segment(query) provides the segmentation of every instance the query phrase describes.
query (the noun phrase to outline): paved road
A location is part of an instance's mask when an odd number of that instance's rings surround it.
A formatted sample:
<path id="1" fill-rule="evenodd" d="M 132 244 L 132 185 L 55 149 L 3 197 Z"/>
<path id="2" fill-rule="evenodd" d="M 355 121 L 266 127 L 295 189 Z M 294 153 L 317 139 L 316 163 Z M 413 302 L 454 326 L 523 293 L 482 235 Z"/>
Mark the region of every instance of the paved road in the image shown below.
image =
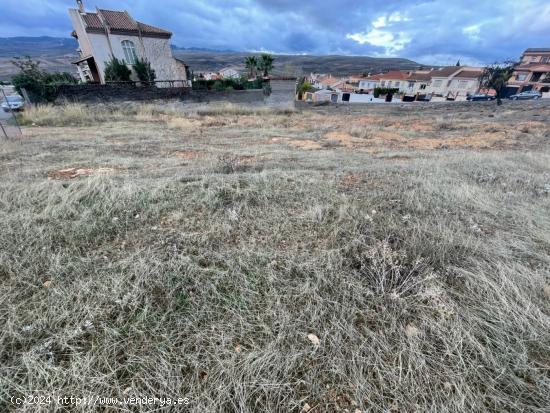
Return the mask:
<path id="1" fill-rule="evenodd" d="M 3 124 L 4 122 L 4 121 L 10 118 L 12 114 L 4 112 L 1 108 L 0 111 L 0 122 L 1 120 Z"/>

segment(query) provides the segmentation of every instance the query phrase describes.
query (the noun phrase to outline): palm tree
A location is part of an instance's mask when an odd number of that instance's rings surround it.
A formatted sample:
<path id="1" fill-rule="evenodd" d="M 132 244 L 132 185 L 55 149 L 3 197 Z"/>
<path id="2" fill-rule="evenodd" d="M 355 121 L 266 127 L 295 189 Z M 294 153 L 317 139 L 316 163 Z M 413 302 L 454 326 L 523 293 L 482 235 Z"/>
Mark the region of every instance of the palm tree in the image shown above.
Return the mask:
<path id="1" fill-rule="evenodd" d="M 264 77 L 268 77 L 270 72 L 273 68 L 274 57 L 270 54 L 264 53 L 263 55 L 262 53 L 260 60 L 258 64 L 258 69 L 262 71 Z"/>
<path id="2" fill-rule="evenodd" d="M 255 78 L 256 76 L 256 70 L 258 66 L 258 59 L 254 56 L 250 56 L 245 58 L 245 66 L 249 71 L 249 79 Z"/>

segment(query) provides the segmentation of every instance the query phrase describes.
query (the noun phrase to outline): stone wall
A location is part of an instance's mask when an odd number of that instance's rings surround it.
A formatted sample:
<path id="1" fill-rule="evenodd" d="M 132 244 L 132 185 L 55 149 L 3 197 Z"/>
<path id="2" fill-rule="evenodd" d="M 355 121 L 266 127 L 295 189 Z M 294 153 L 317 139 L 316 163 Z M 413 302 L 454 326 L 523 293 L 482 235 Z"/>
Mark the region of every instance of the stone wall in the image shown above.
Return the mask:
<path id="1" fill-rule="evenodd" d="M 91 103 L 119 102 L 124 101 L 173 100 L 174 99 L 193 102 L 227 101 L 234 103 L 250 103 L 263 101 L 264 97 L 262 90 L 224 91 L 194 91 L 187 87 L 167 87 L 141 86 L 130 84 L 108 84 L 104 85 L 96 84 L 84 84 L 80 85 L 63 85 L 58 88 L 56 103 L 70 102 Z"/>

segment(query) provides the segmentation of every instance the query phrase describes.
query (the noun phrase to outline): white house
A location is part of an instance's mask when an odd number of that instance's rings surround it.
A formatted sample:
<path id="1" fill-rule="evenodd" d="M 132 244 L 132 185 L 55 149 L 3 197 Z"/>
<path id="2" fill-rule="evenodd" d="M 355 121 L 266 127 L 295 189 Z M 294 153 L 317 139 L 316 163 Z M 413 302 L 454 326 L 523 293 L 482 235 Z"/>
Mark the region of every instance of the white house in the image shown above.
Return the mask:
<path id="1" fill-rule="evenodd" d="M 225 68 L 219 71 L 219 76 L 223 79 L 238 79 L 241 77 L 241 73 L 235 69 L 230 67 L 229 68 Z"/>
<path id="2" fill-rule="evenodd" d="M 173 57 L 170 41 L 173 33 L 135 20 L 127 11 L 113 11 L 96 8 L 96 12 L 86 12 L 82 0 L 77 0 L 78 9 L 69 9 L 69 13 L 73 27 L 72 36 L 79 40 L 79 59 L 74 62 L 83 82 L 96 82 L 105 83 L 104 71 L 107 62 L 113 57 L 124 61 L 130 69 L 138 58 L 148 60 L 156 74 L 156 81 L 169 80 L 187 80 L 187 67 L 183 62 Z"/>
<path id="3" fill-rule="evenodd" d="M 379 87 L 380 81 L 380 76 L 382 75 L 373 75 L 375 76 L 370 76 L 360 81 L 359 82 L 358 88 L 361 93 L 368 92 L 372 92 L 375 88 Z"/>
<path id="4" fill-rule="evenodd" d="M 427 93 L 446 98 L 457 99 L 461 100 L 466 98 L 467 95 L 476 93 L 479 89 L 480 85 L 479 78 L 483 72 L 482 68 L 469 67 L 449 66 L 431 72 L 431 81 L 426 90 Z"/>

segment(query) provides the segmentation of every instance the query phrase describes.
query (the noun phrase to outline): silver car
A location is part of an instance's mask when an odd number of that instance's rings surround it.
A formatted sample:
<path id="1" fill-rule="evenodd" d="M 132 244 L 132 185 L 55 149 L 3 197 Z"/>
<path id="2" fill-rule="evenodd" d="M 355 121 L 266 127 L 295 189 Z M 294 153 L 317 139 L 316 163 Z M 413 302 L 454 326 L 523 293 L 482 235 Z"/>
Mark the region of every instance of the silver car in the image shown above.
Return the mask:
<path id="1" fill-rule="evenodd" d="M 511 95 L 508 99 L 515 100 L 525 100 L 538 99 L 542 98 L 542 93 L 537 91 L 526 91 L 518 94 Z"/>
<path id="2" fill-rule="evenodd" d="M 4 112 L 16 111 L 19 111 L 24 109 L 25 103 L 24 99 L 20 96 L 6 96 L 1 105 Z"/>

